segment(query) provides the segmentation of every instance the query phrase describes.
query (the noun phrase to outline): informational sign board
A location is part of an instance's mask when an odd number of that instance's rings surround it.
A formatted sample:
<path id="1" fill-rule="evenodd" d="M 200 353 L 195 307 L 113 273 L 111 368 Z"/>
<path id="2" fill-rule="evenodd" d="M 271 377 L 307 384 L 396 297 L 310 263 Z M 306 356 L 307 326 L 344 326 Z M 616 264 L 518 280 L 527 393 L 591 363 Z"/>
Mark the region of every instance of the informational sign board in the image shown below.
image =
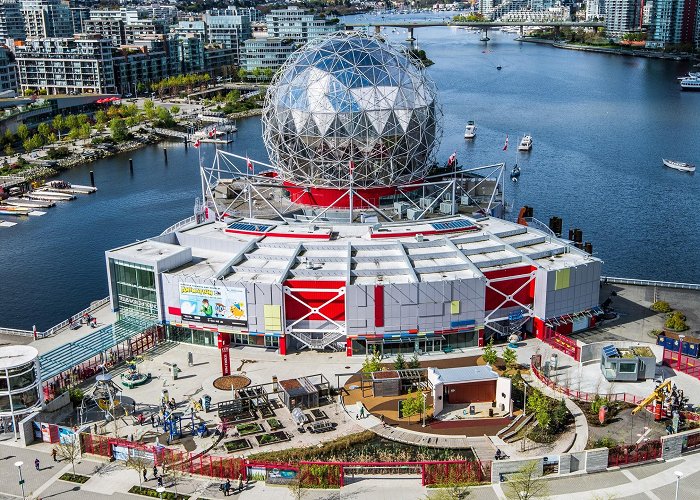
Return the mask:
<path id="1" fill-rule="evenodd" d="M 180 283 L 179 288 L 180 308 L 182 319 L 202 323 L 241 326 L 247 325 L 247 313 L 246 292 L 245 288 L 227 288 L 223 286 L 216 286 Z"/>
<path id="2" fill-rule="evenodd" d="M 227 376 L 231 374 L 231 370 L 230 355 L 229 350 L 230 350 L 229 346 L 222 346 L 221 351 L 222 376 Z"/>

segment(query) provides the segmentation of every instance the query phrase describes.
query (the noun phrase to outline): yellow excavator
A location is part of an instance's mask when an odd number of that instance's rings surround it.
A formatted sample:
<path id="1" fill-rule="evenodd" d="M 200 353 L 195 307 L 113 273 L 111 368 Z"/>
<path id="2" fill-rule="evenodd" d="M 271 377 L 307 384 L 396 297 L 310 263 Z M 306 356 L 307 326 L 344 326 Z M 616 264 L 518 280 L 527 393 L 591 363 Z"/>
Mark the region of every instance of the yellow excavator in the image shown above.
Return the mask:
<path id="1" fill-rule="evenodd" d="M 633 415 L 639 412 L 652 402 L 656 401 L 658 410 L 655 414 L 655 420 L 661 420 L 661 407 L 663 403 L 671 394 L 673 389 L 671 380 L 666 380 L 659 385 L 652 393 L 641 401 L 632 411 Z"/>

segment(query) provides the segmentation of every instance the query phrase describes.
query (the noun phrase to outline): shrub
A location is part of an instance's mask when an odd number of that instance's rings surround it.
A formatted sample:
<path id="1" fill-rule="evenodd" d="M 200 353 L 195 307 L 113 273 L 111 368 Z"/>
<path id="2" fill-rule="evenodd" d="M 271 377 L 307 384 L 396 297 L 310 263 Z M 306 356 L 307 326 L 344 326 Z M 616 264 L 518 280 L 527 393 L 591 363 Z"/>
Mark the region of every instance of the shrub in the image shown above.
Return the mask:
<path id="1" fill-rule="evenodd" d="M 617 446 L 618 442 L 614 438 L 607 436 L 594 440 L 592 447 L 595 448 L 613 448 Z"/>
<path id="2" fill-rule="evenodd" d="M 676 331 L 683 331 L 689 329 L 685 321 L 686 317 L 679 311 L 674 312 L 669 314 L 666 320 L 665 325 L 666 328 Z"/>
<path id="3" fill-rule="evenodd" d="M 47 158 L 51 160 L 57 160 L 67 158 L 71 154 L 69 149 L 64 146 L 54 148 L 49 148 L 47 152 Z"/>
<path id="4" fill-rule="evenodd" d="M 668 302 L 664 301 L 656 301 L 651 305 L 651 309 L 654 311 L 663 313 L 667 313 L 671 311 L 671 308 Z"/>

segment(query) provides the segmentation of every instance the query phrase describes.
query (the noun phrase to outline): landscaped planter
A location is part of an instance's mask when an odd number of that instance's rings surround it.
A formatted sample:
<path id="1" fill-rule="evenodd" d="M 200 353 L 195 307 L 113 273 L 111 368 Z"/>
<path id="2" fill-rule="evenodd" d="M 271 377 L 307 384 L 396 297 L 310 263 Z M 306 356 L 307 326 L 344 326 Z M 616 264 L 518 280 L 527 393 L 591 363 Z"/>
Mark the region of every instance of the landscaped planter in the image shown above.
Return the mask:
<path id="1" fill-rule="evenodd" d="M 311 413 L 316 421 L 321 420 L 329 418 L 328 417 L 325 412 L 317 408 L 311 410 Z"/>
<path id="2" fill-rule="evenodd" d="M 252 423 L 237 424 L 236 428 L 240 436 L 243 436 L 255 434 L 263 432 L 265 430 L 259 423 L 251 422 Z"/>
<path id="3" fill-rule="evenodd" d="M 269 445 L 281 442 L 289 441 L 291 438 L 283 431 L 277 431 L 279 432 L 270 433 L 262 435 L 255 436 L 256 440 L 257 440 L 259 445 L 262 446 Z"/>
<path id="4" fill-rule="evenodd" d="M 266 406 L 262 406 L 258 408 L 258 410 L 262 418 L 267 418 L 276 416 L 273 409 Z"/>
<path id="5" fill-rule="evenodd" d="M 268 425 L 272 431 L 275 431 L 283 428 L 284 427 L 280 421 L 278 419 L 274 418 L 269 418 L 265 421 L 267 421 Z"/>
<path id="6" fill-rule="evenodd" d="M 69 473 L 65 473 L 59 477 L 60 480 L 77 483 L 83 484 L 89 480 L 90 476 Z"/>
<path id="7" fill-rule="evenodd" d="M 171 492 L 166 491 L 161 494 L 156 491 L 156 489 L 140 486 L 134 486 L 127 491 L 131 493 L 153 498 L 156 498 L 166 500 L 187 500 L 191 497 L 188 495 L 178 494 Z"/>
<path id="8" fill-rule="evenodd" d="M 234 440 L 223 443 L 227 452 L 231 453 L 239 451 L 244 450 L 250 449 L 252 447 L 249 441 L 244 438 Z"/>

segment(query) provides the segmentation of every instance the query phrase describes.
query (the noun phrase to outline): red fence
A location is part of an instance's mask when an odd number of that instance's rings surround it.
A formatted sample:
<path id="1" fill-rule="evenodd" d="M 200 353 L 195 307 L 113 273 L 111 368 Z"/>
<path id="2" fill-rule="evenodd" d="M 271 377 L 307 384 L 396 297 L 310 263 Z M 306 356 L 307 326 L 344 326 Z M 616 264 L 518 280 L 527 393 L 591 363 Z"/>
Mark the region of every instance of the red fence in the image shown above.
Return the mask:
<path id="1" fill-rule="evenodd" d="M 656 459 L 661 457 L 662 447 L 660 440 L 652 440 L 641 444 L 625 446 L 621 446 L 610 448 L 608 458 L 608 467 L 621 466 L 631 464 L 635 464 Z"/>
<path id="2" fill-rule="evenodd" d="M 700 359 L 695 358 L 681 354 L 677 351 L 664 349 L 663 354 L 663 362 L 672 368 L 696 378 L 700 379 Z M 680 363 L 679 360 L 679 355 L 680 357 Z"/>
<path id="3" fill-rule="evenodd" d="M 601 396 L 610 401 L 620 401 L 633 404 L 639 404 L 643 399 L 641 397 L 625 393 L 618 393 L 602 395 L 575 390 L 557 384 L 556 382 L 544 375 L 532 361 L 531 366 L 532 371 L 538 379 L 548 387 L 573 399 L 589 402 L 601 397 Z"/>
<path id="4" fill-rule="evenodd" d="M 548 327 L 545 331 L 544 341 L 549 345 L 563 352 L 577 361 L 580 361 L 580 349 L 575 340 L 560 334 Z"/>
<path id="5" fill-rule="evenodd" d="M 690 450 L 696 449 L 696 448 L 700 447 L 700 432 L 695 434 L 688 435 L 683 444 L 682 449 L 683 452 Z"/>
<path id="6" fill-rule="evenodd" d="M 434 462 L 424 463 L 422 467 L 422 486 L 435 485 L 463 484 L 472 483 L 480 483 L 486 481 L 490 482 L 491 472 L 491 461 L 482 462 L 476 461 L 451 461 L 449 462 Z"/>

